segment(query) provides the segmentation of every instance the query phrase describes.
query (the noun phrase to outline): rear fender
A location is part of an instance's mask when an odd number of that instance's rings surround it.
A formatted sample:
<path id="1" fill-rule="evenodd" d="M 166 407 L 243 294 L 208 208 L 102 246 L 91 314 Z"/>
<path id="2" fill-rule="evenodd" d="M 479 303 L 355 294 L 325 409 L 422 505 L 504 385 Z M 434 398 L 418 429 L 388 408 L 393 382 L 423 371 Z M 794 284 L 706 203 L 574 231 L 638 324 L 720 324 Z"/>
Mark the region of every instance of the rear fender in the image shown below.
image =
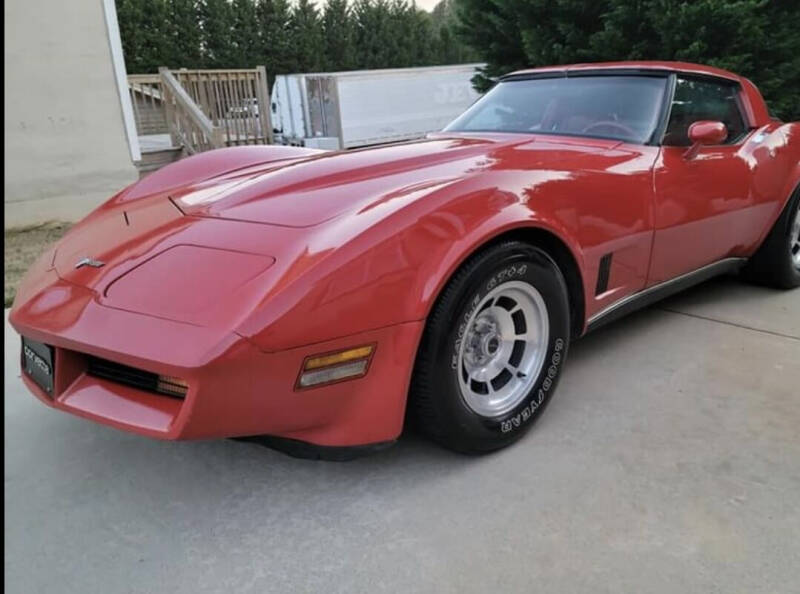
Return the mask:
<path id="1" fill-rule="evenodd" d="M 795 165 L 789 172 L 782 194 L 783 198 L 781 211 L 785 207 L 793 193 L 800 185 L 800 122 L 792 122 L 783 127 L 784 136 L 786 137 L 787 147 L 791 153 L 795 156 Z"/>
<path id="2" fill-rule="evenodd" d="M 775 131 L 780 133 L 784 139 L 783 146 L 773 147 L 770 160 L 774 160 L 776 156 L 780 157 L 779 153 L 785 153 L 788 157 L 789 167 L 778 171 L 772 170 L 767 170 L 766 175 L 784 177 L 784 182 L 779 187 L 775 201 L 776 207 L 768 224 L 764 229 L 757 245 L 761 245 L 785 209 L 794 192 L 800 185 L 800 122 L 793 122 L 782 126 Z"/>

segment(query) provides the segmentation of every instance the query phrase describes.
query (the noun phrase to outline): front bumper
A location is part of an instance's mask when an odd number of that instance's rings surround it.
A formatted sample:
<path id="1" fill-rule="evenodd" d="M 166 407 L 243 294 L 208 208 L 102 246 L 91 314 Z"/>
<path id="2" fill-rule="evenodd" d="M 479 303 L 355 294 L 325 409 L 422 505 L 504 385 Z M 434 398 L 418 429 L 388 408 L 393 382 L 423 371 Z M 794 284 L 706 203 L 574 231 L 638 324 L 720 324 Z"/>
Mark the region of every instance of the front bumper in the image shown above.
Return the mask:
<path id="1" fill-rule="evenodd" d="M 268 435 L 306 442 L 321 446 L 357 446 L 395 440 L 401 433 L 412 366 L 423 322 L 408 322 L 316 344 L 265 354 L 247 340 L 230 331 L 168 320 L 100 305 L 91 291 L 62 280 L 51 270 L 48 287 L 10 312 L 11 325 L 23 336 L 55 347 L 55 389 L 49 396 L 22 373 L 26 386 L 46 405 L 130 432 L 163 439 L 189 439 Z M 293 389 L 305 357 L 369 343 L 377 345 L 366 377 L 299 391 Z M 184 399 L 154 394 L 87 374 L 87 354 L 158 374 L 186 379 L 189 389 Z"/>

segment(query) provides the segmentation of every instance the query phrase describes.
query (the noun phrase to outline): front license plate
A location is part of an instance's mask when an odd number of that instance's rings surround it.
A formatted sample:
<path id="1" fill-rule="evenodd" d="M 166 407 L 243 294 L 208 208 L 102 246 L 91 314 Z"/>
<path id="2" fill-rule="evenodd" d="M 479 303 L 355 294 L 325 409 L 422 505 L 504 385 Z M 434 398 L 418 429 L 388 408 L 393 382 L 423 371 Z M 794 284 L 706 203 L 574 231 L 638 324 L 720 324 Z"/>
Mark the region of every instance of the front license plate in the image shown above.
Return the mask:
<path id="1" fill-rule="evenodd" d="M 41 343 L 32 341 L 24 337 L 22 339 L 22 353 L 21 360 L 23 372 L 46 392 L 51 395 L 53 394 L 54 378 L 54 350 L 51 346 Z"/>

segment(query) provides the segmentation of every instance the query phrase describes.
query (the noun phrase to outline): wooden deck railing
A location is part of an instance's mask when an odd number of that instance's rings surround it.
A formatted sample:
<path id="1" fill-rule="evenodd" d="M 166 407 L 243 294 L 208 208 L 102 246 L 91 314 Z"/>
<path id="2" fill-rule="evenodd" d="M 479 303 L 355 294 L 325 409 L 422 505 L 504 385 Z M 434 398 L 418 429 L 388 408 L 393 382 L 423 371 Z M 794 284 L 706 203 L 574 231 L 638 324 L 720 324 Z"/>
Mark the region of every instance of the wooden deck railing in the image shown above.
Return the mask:
<path id="1" fill-rule="evenodd" d="M 203 111 L 197 105 L 178 81 L 167 68 L 160 68 L 161 89 L 167 121 L 174 146 L 181 146 L 188 154 L 192 154 L 225 146 L 225 142 L 221 128 L 217 128 Z"/>
<path id="2" fill-rule="evenodd" d="M 128 75 L 128 85 L 138 136 L 146 135 L 163 134 L 169 133 L 161 91 L 161 80 L 158 74 L 140 74 L 136 75 Z"/>
<path id="3" fill-rule="evenodd" d="M 223 129 L 226 145 L 253 144 L 272 144 L 272 129 L 270 117 L 270 103 L 268 91 L 266 70 L 263 66 L 253 69 L 215 70 L 172 70 L 173 74 L 194 101 L 211 120 L 215 126 Z"/>
<path id="4" fill-rule="evenodd" d="M 138 135 L 170 134 L 174 146 L 181 147 L 190 154 L 219 147 L 247 144 L 270 144 L 273 140 L 267 79 L 265 68 L 225 70 L 171 70 L 161 67 L 158 74 L 129 75 L 128 80 Z"/>

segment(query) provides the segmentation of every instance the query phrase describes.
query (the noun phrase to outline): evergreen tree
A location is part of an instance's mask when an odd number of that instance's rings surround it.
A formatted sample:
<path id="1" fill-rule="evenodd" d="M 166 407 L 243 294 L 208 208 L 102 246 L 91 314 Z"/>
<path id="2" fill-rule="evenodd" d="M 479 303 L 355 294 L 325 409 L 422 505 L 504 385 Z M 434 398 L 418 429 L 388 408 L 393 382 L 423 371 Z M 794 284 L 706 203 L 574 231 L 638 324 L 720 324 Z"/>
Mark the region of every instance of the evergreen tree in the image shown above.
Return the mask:
<path id="1" fill-rule="evenodd" d="M 417 9 L 415 5 L 403 0 L 391 0 L 389 5 L 387 44 L 387 48 L 392 67 L 423 66 L 433 63 L 432 55 L 433 43 L 433 32 L 430 15 Z"/>
<path id="2" fill-rule="evenodd" d="M 439 38 L 439 32 L 435 29 L 431 14 L 419 8 L 413 3 L 407 6 L 406 18 L 408 25 L 409 36 L 399 40 L 399 44 L 407 49 L 404 53 L 404 61 L 402 66 L 422 66 L 433 65 L 441 62 L 436 51 L 440 49 Z"/>
<path id="3" fill-rule="evenodd" d="M 491 85 L 493 77 L 515 69 L 533 66 L 589 61 L 641 59 L 690 61 L 722 67 L 746 76 L 757 84 L 776 115 L 785 119 L 800 118 L 800 35 L 797 28 L 800 21 L 800 4 L 795 0 L 458 0 L 459 25 L 458 31 L 464 41 L 474 48 L 488 65 L 474 82 L 483 89 Z"/>
<path id="4" fill-rule="evenodd" d="M 346 0 L 328 0 L 323 11 L 322 22 L 324 41 L 324 69 L 333 71 L 354 69 L 356 63 L 354 31 L 350 9 Z"/>
<path id="5" fill-rule="evenodd" d="M 256 60 L 265 66 L 270 79 L 274 81 L 274 74 L 291 73 L 297 71 L 297 61 L 294 55 L 294 47 L 291 36 L 291 12 L 288 0 L 258 0 L 256 7 L 256 20 L 259 33 L 259 44 L 256 54 Z"/>
<path id="6" fill-rule="evenodd" d="M 458 0 L 457 7 L 458 18 L 456 31 L 460 38 L 477 52 L 486 65 L 473 79 L 473 83 L 478 90 L 482 92 L 488 89 L 493 83 L 493 78 L 507 72 L 525 67 L 530 64 L 523 47 L 522 32 L 514 6 L 509 5 L 516 0 Z"/>
<path id="7" fill-rule="evenodd" d="M 445 0 L 431 13 L 419 9 L 412 0 L 327 0 L 320 12 L 310 0 L 116 0 L 123 46 L 128 71 L 132 73 L 153 73 L 160 65 L 175 68 L 242 68 L 265 65 L 271 78 L 280 73 L 420 66 L 475 61 L 475 53 L 451 33 L 457 21 L 453 3 L 457 0 Z"/>
<path id="8" fill-rule="evenodd" d="M 157 71 L 158 67 L 163 65 L 168 56 L 168 51 L 166 23 L 166 6 L 164 0 L 118 0 L 117 5 L 120 33 L 123 40 L 123 50 L 126 61 L 126 70 L 130 73 L 148 73 Z"/>
<path id="9" fill-rule="evenodd" d="M 324 45 L 323 40 L 321 19 L 315 5 L 309 0 L 297 0 L 290 17 L 290 33 L 295 48 L 296 70 L 300 72 L 313 72 L 322 70 Z"/>
<path id="10" fill-rule="evenodd" d="M 755 48 L 753 55 L 753 68 L 746 73 L 759 87 L 767 99 L 769 107 L 774 115 L 788 121 L 800 121 L 800 34 L 797 27 L 800 22 L 800 6 L 796 0 L 771 0 L 764 10 L 766 23 L 765 30 L 769 42 Z"/>
<path id="11" fill-rule="evenodd" d="M 259 57 L 260 45 L 256 6 L 253 0 L 233 0 L 231 7 L 231 59 L 233 64 L 240 68 L 252 68 L 260 63 Z"/>
<path id="12" fill-rule="evenodd" d="M 353 6 L 357 52 L 357 68 L 362 69 L 387 68 L 394 65 L 396 56 L 393 50 L 393 42 L 391 38 L 390 5 L 387 0 L 356 0 Z"/>
<path id="13" fill-rule="evenodd" d="M 460 38 L 456 36 L 455 30 L 458 26 L 458 19 L 455 6 L 455 0 L 443 0 L 436 5 L 431 13 L 431 20 L 434 32 L 433 42 L 435 46 L 433 50 L 436 62 L 440 64 L 453 64 L 479 61 L 474 51 L 461 42 Z"/>
<path id="14" fill-rule="evenodd" d="M 167 0 L 166 4 L 165 39 L 167 47 L 162 65 L 177 68 L 185 67 L 190 68 L 195 67 L 202 62 L 202 33 L 200 25 L 199 3 L 195 0 Z"/>
<path id="15" fill-rule="evenodd" d="M 232 42 L 233 20 L 233 14 L 231 6 L 228 0 L 200 0 L 199 12 L 200 16 L 203 36 L 203 47 L 205 67 L 210 68 L 231 68 L 236 66 L 235 53 Z"/>
<path id="16" fill-rule="evenodd" d="M 116 0 L 116 7 L 123 54 L 125 59 L 126 69 L 127 73 L 140 73 L 145 72 L 139 69 L 138 57 L 139 51 L 139 39 L 135 34 L 137 26 L 141 18 L 140 13 L 141 8 L 138 2 L 134 0 Z"/>

